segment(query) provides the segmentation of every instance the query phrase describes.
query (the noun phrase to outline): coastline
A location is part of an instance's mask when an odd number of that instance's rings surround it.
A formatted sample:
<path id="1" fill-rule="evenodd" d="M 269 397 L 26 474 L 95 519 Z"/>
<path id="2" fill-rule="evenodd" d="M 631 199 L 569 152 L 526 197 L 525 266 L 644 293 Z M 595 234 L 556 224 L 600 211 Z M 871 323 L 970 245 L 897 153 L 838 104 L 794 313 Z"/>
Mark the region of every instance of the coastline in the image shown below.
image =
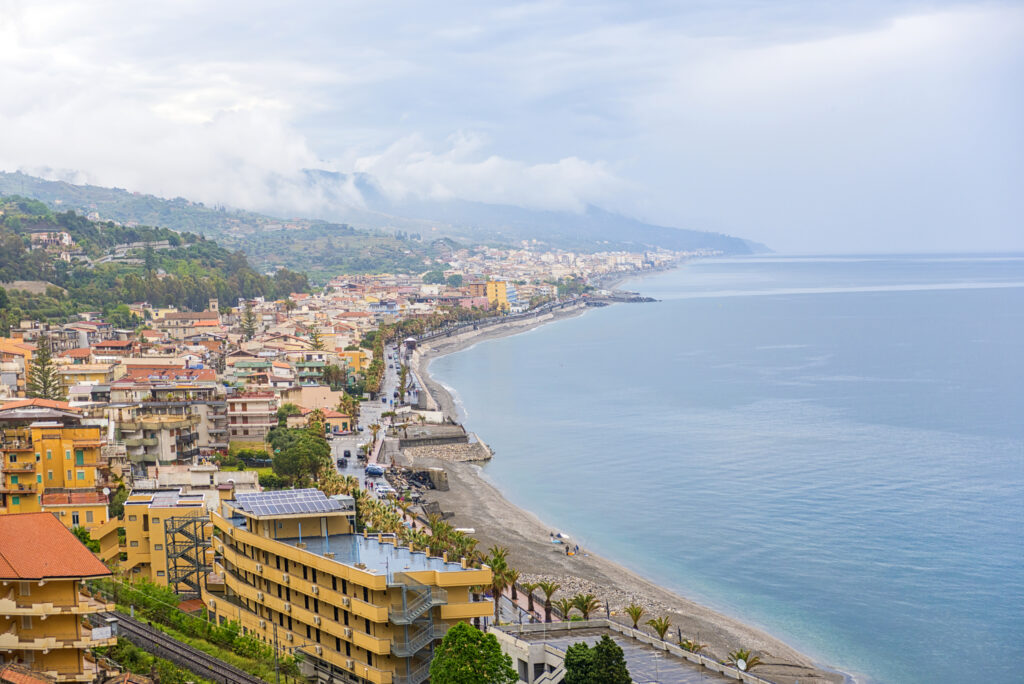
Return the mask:
<path id="1" fill-rule="evenodd" d="M 446 492 L 431 491 L 428 499 L 439 503 L 442 509 L 454 513 L 451 523 L 457 527 L 473 527 L 481 549 L 496 545 L 507 547 L 511 564 L 523 573 L 520 582 L 547 579 L 560 583 L 563 588 L 555 597 L 583 592 L 597 595 L 621 621 L 627 621 L 622 608 L 634 601 L 647 610 L 644 619 L 666 614 L 671 618 L 673 635 L 678 628 L 684 636 L 707 644 L 706 653 L 723 660 L 729 651 L 738 647 L 750 648 L 761 654 L 763 663 L 756 673 L 780 684 L 796 682 L 837 683 L 851 680 L 848 676 L 816 665 L 813 660 L 763 631 L 715 611 L 666 589 L 609 559 L 593 554 L 570 557 L 563 554 L 561 545 L 550 544 L 549 533 L 557 528 L 546 524 L 531 512 L 515 506 L 486 477 L 478 465 L 417 457 L 415 466 L 445 468 L 451 489 Z M 582 314 L 587 309 L 582 305 L 573 309 L 546 314 L 533 320 L 498 325 L 424 343 L 413 354 L 411 369 L 428 392 L 433 404 L 454 420 L 459 419 L 456 405 L 449 391 L 429 375 L 429 364 L 435 358 L 466 349 L 480 342 L 528 331 L 546 323 Z M 400 457 L 399 464 L 412 465 L 408 460 Z"/>

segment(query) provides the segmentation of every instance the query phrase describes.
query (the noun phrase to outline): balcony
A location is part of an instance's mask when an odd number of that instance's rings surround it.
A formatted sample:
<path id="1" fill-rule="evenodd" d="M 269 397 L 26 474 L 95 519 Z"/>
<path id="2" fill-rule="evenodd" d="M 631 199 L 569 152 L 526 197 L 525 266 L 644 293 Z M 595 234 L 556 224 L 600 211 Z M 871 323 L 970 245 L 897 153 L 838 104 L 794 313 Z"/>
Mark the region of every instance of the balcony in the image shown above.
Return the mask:
<path id="1" fill-rule="evenodd" d="M 13 626 L 11 629 L 0 635 L 0 649 L 9 650 L 42 650 L 46 651 L 71 648 L 82 649 L 107 646 L 116 644 L 116 638 L 92 639 L 92 630 L 82 628 L 80 634 L 70 634 L 40 637 L 21 636 Z"/>
<path id="2" fill-rule="evenodd" d="M 159 438 L 130 438 L 123 440 L 126 447 L 134 448 L 135 447 L 154 447 L 159 445 Z"/>
<path id="3" fill-rule="evenodd" d="M 13 599 L 13 591 L 8 593 L 8 597 L 0 598 L 0 614 L 8 618 L 12 616 L 40 616 L 43 620 L 52 615 L 80 615 L 113 611 L 116 606 L 111 603 L 103 603 L 89 597 L 79 595 L 77 604 L 71 605 L 57 605 L 49 602 L 39 603 L 23 603 Z"/>
<path id="4" fill-rule="evenodd" d="M 14 463 L 4 462 L 2 466 L 0 466 L 0 471 L 7 472 L 21 473 L 24 472 L 35 472 L 36 468 L 36 463 L 34 462 L 18 462 Z"/>
<path id="5" fill-rule="evenodd" d="M 0 484 L 0 493 L 22 494 L 27 493 L 34 493 L 37 489 L 37 483 L 18 483 L 16 484 Z"/>

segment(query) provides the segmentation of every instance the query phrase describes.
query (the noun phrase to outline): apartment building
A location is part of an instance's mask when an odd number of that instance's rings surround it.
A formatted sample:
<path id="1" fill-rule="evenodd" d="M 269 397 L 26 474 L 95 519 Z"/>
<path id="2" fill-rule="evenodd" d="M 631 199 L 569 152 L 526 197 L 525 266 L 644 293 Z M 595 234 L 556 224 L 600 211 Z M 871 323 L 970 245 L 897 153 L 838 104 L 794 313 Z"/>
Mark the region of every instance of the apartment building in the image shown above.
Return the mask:
<path id="1" fill-rule="evenodd" d="M 0 489 L 0 513 L 26 513 L 43 511 L 45 494 L 93 492 L 109 483 L 109 464 L 102 450 L 103 444 L 100 427 L 80 424 L 80 415 L 70 409 L 65 402 L 32 399 L 9 403 L 0 411 L 0 470 L 3 479 Z M 74 511 L 82 512 L 81 523 L 86 523 L 84 510 L 65 507 L 55 497 L 47 510 L 70 520 Z"/>
<path id="2" fill-rule="evenodd" d="M 82 624 L 83 615 L 115 609 L 113 605 L 102 604 L 81 594 L 82 581 L 110 575 L 110 571 L 50 513 L 26 513 L 0 516 L 0 662 L 0 666 L 14 662 L 61 682 L 92 682 L 101 677 L 95 663 L 85 658 L 87 649 L 116 644 L 108 628 L 89 629 Z"/>
<path id="3" fill-rule="evenodd" d="M 267 434 L 271 429 L 277 425 L 277 398 L 272 392 L 249 392 L 227 396 L 227 406 L 229 437 L 231 441 L 247 441 L 262 442 L 266 440 Z"/>
<path id="4" fill-rule="evenodd" d="M 117 558 L 120 571 L 132 579 L 143 578 L 160 585 L 171 587 L 180 594 L 198 597 L 201 580 L 211 567 L 210 536 L 211 529 L 205 495 L 201 493 L 186 493 L 178 489 L 139 490 L 135 488 L 125 502 L 123 520 L 113 519 L 92 531 L 92 536 L 100 542 L 99 558 L 106 562 Z M 118 528 L 124 529 L 124 543 L 119 542 Z"/>
<path id="5" fill-rule="evenodd" d="M 316 489 L 239 494 L 220 505 L 220 512 L 211 515 L 214 528 L 215 572 L 224 573 L 223 592 L 205 589 L 202 597 L 213 620 L 239 620 L 245 632 L 288 651 L 301 651 L 303 673 L 310 678 L 354 684 L 419 684 L 427 679 L 434 646 L 452 623 L 493 615 L 493 602 L 479 599 L 471 588 L 491 583 L 491 569 L 468 567 L 464 558 L 455 563 L 398 545 L 393 536 L 354 534 L 355 507 L 351 497 L 327 497 Z"/>

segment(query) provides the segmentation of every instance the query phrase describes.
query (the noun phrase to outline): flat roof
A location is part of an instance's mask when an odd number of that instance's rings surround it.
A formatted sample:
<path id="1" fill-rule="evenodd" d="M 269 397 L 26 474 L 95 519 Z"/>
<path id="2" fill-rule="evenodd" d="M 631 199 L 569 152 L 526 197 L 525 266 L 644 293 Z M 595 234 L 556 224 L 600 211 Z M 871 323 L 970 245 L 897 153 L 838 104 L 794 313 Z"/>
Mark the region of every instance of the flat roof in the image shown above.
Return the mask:
<path id="1" fill-rule="evenodd" d="M 326 497 L 322 491 L 310 488 L 306 489 L 240 493 L 235 496 L 236 509 L 257 517 L 317 513 L 338 512 L 342 510 L 341 502 Z"/>
<path id="2" fill-rule="evenodd" d="M 326 537 L 318 536 L 295 538 L 279 538 L 275 540 L 323 557 L 325 553 L 333 553 L 333 560 L 348 565 L 364 564 L 367 570 L 376 573 L 386 573 L 426 571 L 461 572 L 475 569 L 462 567 L 461 562 L 445 562 L 442 558 L 429 556 L 423 551 L 409 551 L 408 547 L 397 546 L 393 543 L 379 541 L 375 535 L 365 537 L 360 534 L 337 534 Z M 301 542 L 305 547 L 298 547 Z"/>
<path id="3" fill-rule="evenodd" d="M 186 494 L 180 489 L 155 489 L 151 490 L 133 490 L 123 505 L 128 506 L 143 506 L 161 508 L 171 508 L 175 507 L 188 508 L 196 508 L 205 507 L 205 495 L 201 493 L 193 494 Z M 147 497 L 145 498 L 137 498 L 133 500 L 133 497 Z"/>

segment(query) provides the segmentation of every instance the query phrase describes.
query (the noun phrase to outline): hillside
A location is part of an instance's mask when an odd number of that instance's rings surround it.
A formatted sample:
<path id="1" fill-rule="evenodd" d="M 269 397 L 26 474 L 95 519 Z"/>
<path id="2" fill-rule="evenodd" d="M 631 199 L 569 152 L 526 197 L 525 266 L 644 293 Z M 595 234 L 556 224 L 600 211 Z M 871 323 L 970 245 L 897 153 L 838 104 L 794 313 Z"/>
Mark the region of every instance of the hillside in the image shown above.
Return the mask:
<path id="1" fill-rule="evenodd" d="M 436 262 L 440 254 L 430 240 L 420 240 L 404 221 L 387 229 L 358 230 L 347 224 L 304 218 L 281 219 L 247 211 L 208 206 L 181 198 L 165 199 L 120 189 L 45 180 L 24 174 L 0 172 L 0 195 L 15 194 L 39 199 L 54 211 L 72 210 L 123 224 L 139 224 L 165 227 L 176 231 L 200 234 L 231 250 L 243 250 L 255 268 L 269 270 L 282 267 L 306 272 L 314 282 L 322 282 L 339 273 L 423 272 Z"/>
<path id="2" fill-rule="evenodd" d="M 101 310 L 113 317 L 125 316 L 124 303 L 143 301 L 159 306 L 172 304 L 192 310 L 203 310 L 212 297 L 232 307 L 240 297 L 280 298 L 296 291 L 308 291 L 307 275 L 283 269 L 270 276 L 256 272 L 242 252 L 232 252 L 198 234 L 143 226 L 125 227 L 109 222 L 93 222 L 71 211 L 53 213 L 45 203 L 17 196 L 0 197 L 0 284 L 16 281 L 44 281 L 53 287 L 19 290 L 7 285 L 2 303 L 7 318 L 23 315 L 42 319 L 63 320 L 82 310 Z"/>
<path id="3" fill-rule="evenodd" d="M 308 170 L 299 181 L 279 180 L 292 196 L 316 197 L 303 218 L 280 219 L 254 212 L 207 206 L 180 198 L 165 199 L 119 189 L 48 181 L 19 173 L 0 173 L 0 193 L 15 193 L 40 199 L 56 210 L 71 209 L 123 223 L 134 222 L 199 233 L 231 249 L 242 249 L 258 269 L 285 267 L 307 271 L 313 280 L 322 281 L 336 273 L 421 272 L 444 260 L 436 241 L 444 237 L 471 244 L 519 245 L 525 239 L 550 248 L 587 252 L 618 250 L 639 251 L 658 247 L 678 251 L 712 250 L 728 254 L 747 254 L 768 251 L 763 245 L 719 233 L 652 225 L 592 206 L 580 213 L 526 209 L 521 207 L 454 200 L 390 200 L 371 176 Z M 363 199 L 357 207 L 352 203 L 353 192 Z M 284 206 L 277 213 L 291 213 Z"/>

